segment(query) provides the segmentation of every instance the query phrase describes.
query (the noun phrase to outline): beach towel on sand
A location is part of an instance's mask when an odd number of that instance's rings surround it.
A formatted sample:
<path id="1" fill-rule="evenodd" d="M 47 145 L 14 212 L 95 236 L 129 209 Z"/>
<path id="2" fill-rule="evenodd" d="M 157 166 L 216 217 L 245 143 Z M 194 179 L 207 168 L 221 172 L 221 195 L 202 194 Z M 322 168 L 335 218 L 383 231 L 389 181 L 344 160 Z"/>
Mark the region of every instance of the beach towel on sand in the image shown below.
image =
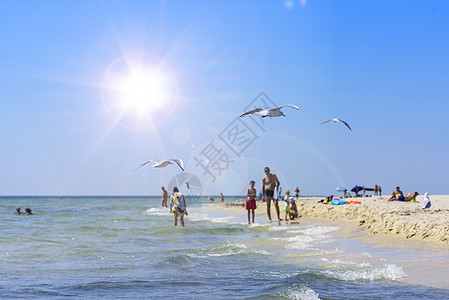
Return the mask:
<path id="1" fill-rule="evenodd" d="M 348 202 L 344 200 L 334 200 L 329 203 L 333 205 L 338 205 L 347 204 Z"/>

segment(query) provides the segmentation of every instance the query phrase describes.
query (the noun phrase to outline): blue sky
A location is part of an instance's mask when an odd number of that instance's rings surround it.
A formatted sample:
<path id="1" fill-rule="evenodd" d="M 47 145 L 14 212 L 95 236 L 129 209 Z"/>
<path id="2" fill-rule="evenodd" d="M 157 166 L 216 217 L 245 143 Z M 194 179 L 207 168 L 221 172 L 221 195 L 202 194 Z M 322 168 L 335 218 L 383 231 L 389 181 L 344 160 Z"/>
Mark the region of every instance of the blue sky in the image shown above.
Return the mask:
<path id="1" fill-rule="evenodd" d="M 384 193 L 390 193 L 398 184 L 406 192 L 448 194 L 449 147 L 447 113 L 449 109 L 449 3 L 445 1 L 302 1 L 0 1 L 0 90 L 1 154 L 0 195 L 156 195 L 180 170 L 173 166 L 161 169 L 146 167 L 132 171 L 148 159 L 179 157 L 185 161 L 187 172 L 199 179 L 203 194 L 244 194 L 250 179 L 254 179 L 259 191 L 265 165 L 279 175 L 283 189 L 299 187 L 304 195 L 324 195 L 332 193 L 337 186 L 381 185 Z M 158 102 L 161 106 L 150 111 L 152 122 L 146 121 L 147 130 L 136 129 L 134 125 L 143 120 L 131 113 L 122 118 L 110 116 L 105 108 L 117 92 L 108 80 L 110 73 L 130 62 L 160 67 L 166 76 L 168 97 Z M 249 116 L 238 123 L 252 133 L 251 142 L 240 147 L 237 154 L 222 140 L 239 116 L 262 92 L 277 105 L 296 104 L 301 110 L 283 109 L 287 117 L 265 120 L 262 130 Z M 222 160 L 204 162 L 210 173 L 198 163 L 212 144 Z M 352 126 L 353 132 L 337 123 L 319 124 L 329 118 L 342 118 Z"/>

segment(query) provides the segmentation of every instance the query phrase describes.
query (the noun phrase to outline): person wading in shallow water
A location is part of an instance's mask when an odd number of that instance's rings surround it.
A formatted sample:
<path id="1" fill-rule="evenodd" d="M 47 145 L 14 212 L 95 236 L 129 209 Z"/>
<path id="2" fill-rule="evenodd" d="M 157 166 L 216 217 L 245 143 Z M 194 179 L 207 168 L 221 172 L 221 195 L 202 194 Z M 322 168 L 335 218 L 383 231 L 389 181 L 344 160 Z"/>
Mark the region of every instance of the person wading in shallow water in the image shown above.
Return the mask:
<path id="1" fill-rule="evenodd" d="M 164 189 L 166 188 L 162 187 L 162 207 L 168 207 L 167 203 L 168 197 L 168 192 Z"/>
<path id="2" fill-rule="evenodd" d="M 263 177 L 262 184 L 262 192 L 264 196 L 264 201 L 266 202 L 267 208 L 267 215 L 271 224 L 272 221 L 271 216 L 271 200 L 273 199 L 274 193 L 275 188 L 279 188 L 280 184 L 280 183 L 276 175 L 270 173 L 270 170 L 267 166 L 264 170 L 265 174 L 267 174 Z M 274 203 L 276 210 L 278 219 L 280 222 L 280 214 L 279 207 L 277 199 L 274 199 Z"/>
<path id="3" fill-rule="evenodd" d="M 177 187 L 173 187 L 173 195 L 170 196 L 170 213 L 173 213 L 174 217 L 174 226 L 177 226 L 178 217 L 179 217 L 181 225 L 184 226 L 184 214 L 188 215 L 185 201 L 185 197 L 179 191 Z"/>

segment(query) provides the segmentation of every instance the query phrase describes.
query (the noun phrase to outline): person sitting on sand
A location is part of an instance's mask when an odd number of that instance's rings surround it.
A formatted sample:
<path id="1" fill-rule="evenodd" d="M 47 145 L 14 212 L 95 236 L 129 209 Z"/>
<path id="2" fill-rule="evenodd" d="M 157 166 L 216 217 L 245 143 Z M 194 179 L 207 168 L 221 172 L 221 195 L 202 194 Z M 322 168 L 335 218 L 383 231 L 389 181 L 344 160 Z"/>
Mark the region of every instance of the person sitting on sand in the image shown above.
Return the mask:
<path id="1" fill-rule="evenodd" d="M 325 198 L 322 203 L 325 204 L 327 204 L 331 202 L 334 196 L 335 195 L 331 195 L 327 197 L 326 196 L 326 200 Z"/>
<path id="2" fill-rule="evenodd" d="M 33 215 L 33 214 L 30 208 L 25 208 L 25 215 Z"/>
<path id="3" fill-rule="evenodd" d="M 248 214 L 248 224 L 250 224 L 250 210 L 252 213 L 252 223 L 254 223 L 255 214 L 256 204 L 256 200 L 255 200 L 257 193 L 255 187 L 254 189 L 255 183 L 254 179 L 253 181 L 252 179 L 250 182 L 250 188 L 247 189 L 247 194 L 246 207 Z"/>
<path id="4" fill-rule="evenodd" d="M 297 217 L 298 217 L 299 214 L 298 211 L 295 199 L 292 198 L 290 204 L 290 219 L 292 220 Z"/>
<path id="5" fill-rule="evenodd" d="M 400 187 L 396 187 L 396 190 L 392 192 L 391 197 L 387 200 L 390 201 L 405 201 L 404 193 L 401 191 Z"/>

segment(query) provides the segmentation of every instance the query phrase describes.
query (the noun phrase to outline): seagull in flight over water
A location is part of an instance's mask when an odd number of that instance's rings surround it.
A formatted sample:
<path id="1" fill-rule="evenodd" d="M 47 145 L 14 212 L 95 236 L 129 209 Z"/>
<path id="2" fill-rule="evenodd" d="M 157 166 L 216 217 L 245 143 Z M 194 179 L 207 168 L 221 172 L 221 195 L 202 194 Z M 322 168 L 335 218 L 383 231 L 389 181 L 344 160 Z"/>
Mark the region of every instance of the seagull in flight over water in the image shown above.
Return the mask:
<path id="1" fill-rule="evenodd" d="M 135 169 L 136 170 L 145 165 L 151 162 L 155 163 L 152 166 L 152 167 L 159 168 L 165 167 L 174 163 L 171 162 L 174 162 L 180 167 L 183 172 L 184 170 L 184 164 L 182 160 L 178 158 L 172 158 L 174 159 L 162 160 L 163 161 L 156 159 L 150 160 L 144 163 Z"/>
<path id="2" fill-rule="evenodd" d="M 254 114 L 258 114 L 259 115 L 263 118 L 268 117 L 276 117 L 285 116 L 281 110 L 282 108 L 287 107 L 293 108 L 297 110 L 300 108 L 295 105 L 285 105 L 279 107 L 268 109 L 270 108 L 261 108 L 263 107 L 256 108 L 250 111 L 244 113 L 239 117 L 244 117 L 248 115 Z"/>
<path id="3" fill-rule="evenodd" d="M 321 123 L 322 124 L 323 124 L 333 121 L 337 123 L 342 123 L 344 124 L 352 131 L 351 127 L 344 121 L 340 119 L 334 118 L 332 119 L 331 119 Z"/>

